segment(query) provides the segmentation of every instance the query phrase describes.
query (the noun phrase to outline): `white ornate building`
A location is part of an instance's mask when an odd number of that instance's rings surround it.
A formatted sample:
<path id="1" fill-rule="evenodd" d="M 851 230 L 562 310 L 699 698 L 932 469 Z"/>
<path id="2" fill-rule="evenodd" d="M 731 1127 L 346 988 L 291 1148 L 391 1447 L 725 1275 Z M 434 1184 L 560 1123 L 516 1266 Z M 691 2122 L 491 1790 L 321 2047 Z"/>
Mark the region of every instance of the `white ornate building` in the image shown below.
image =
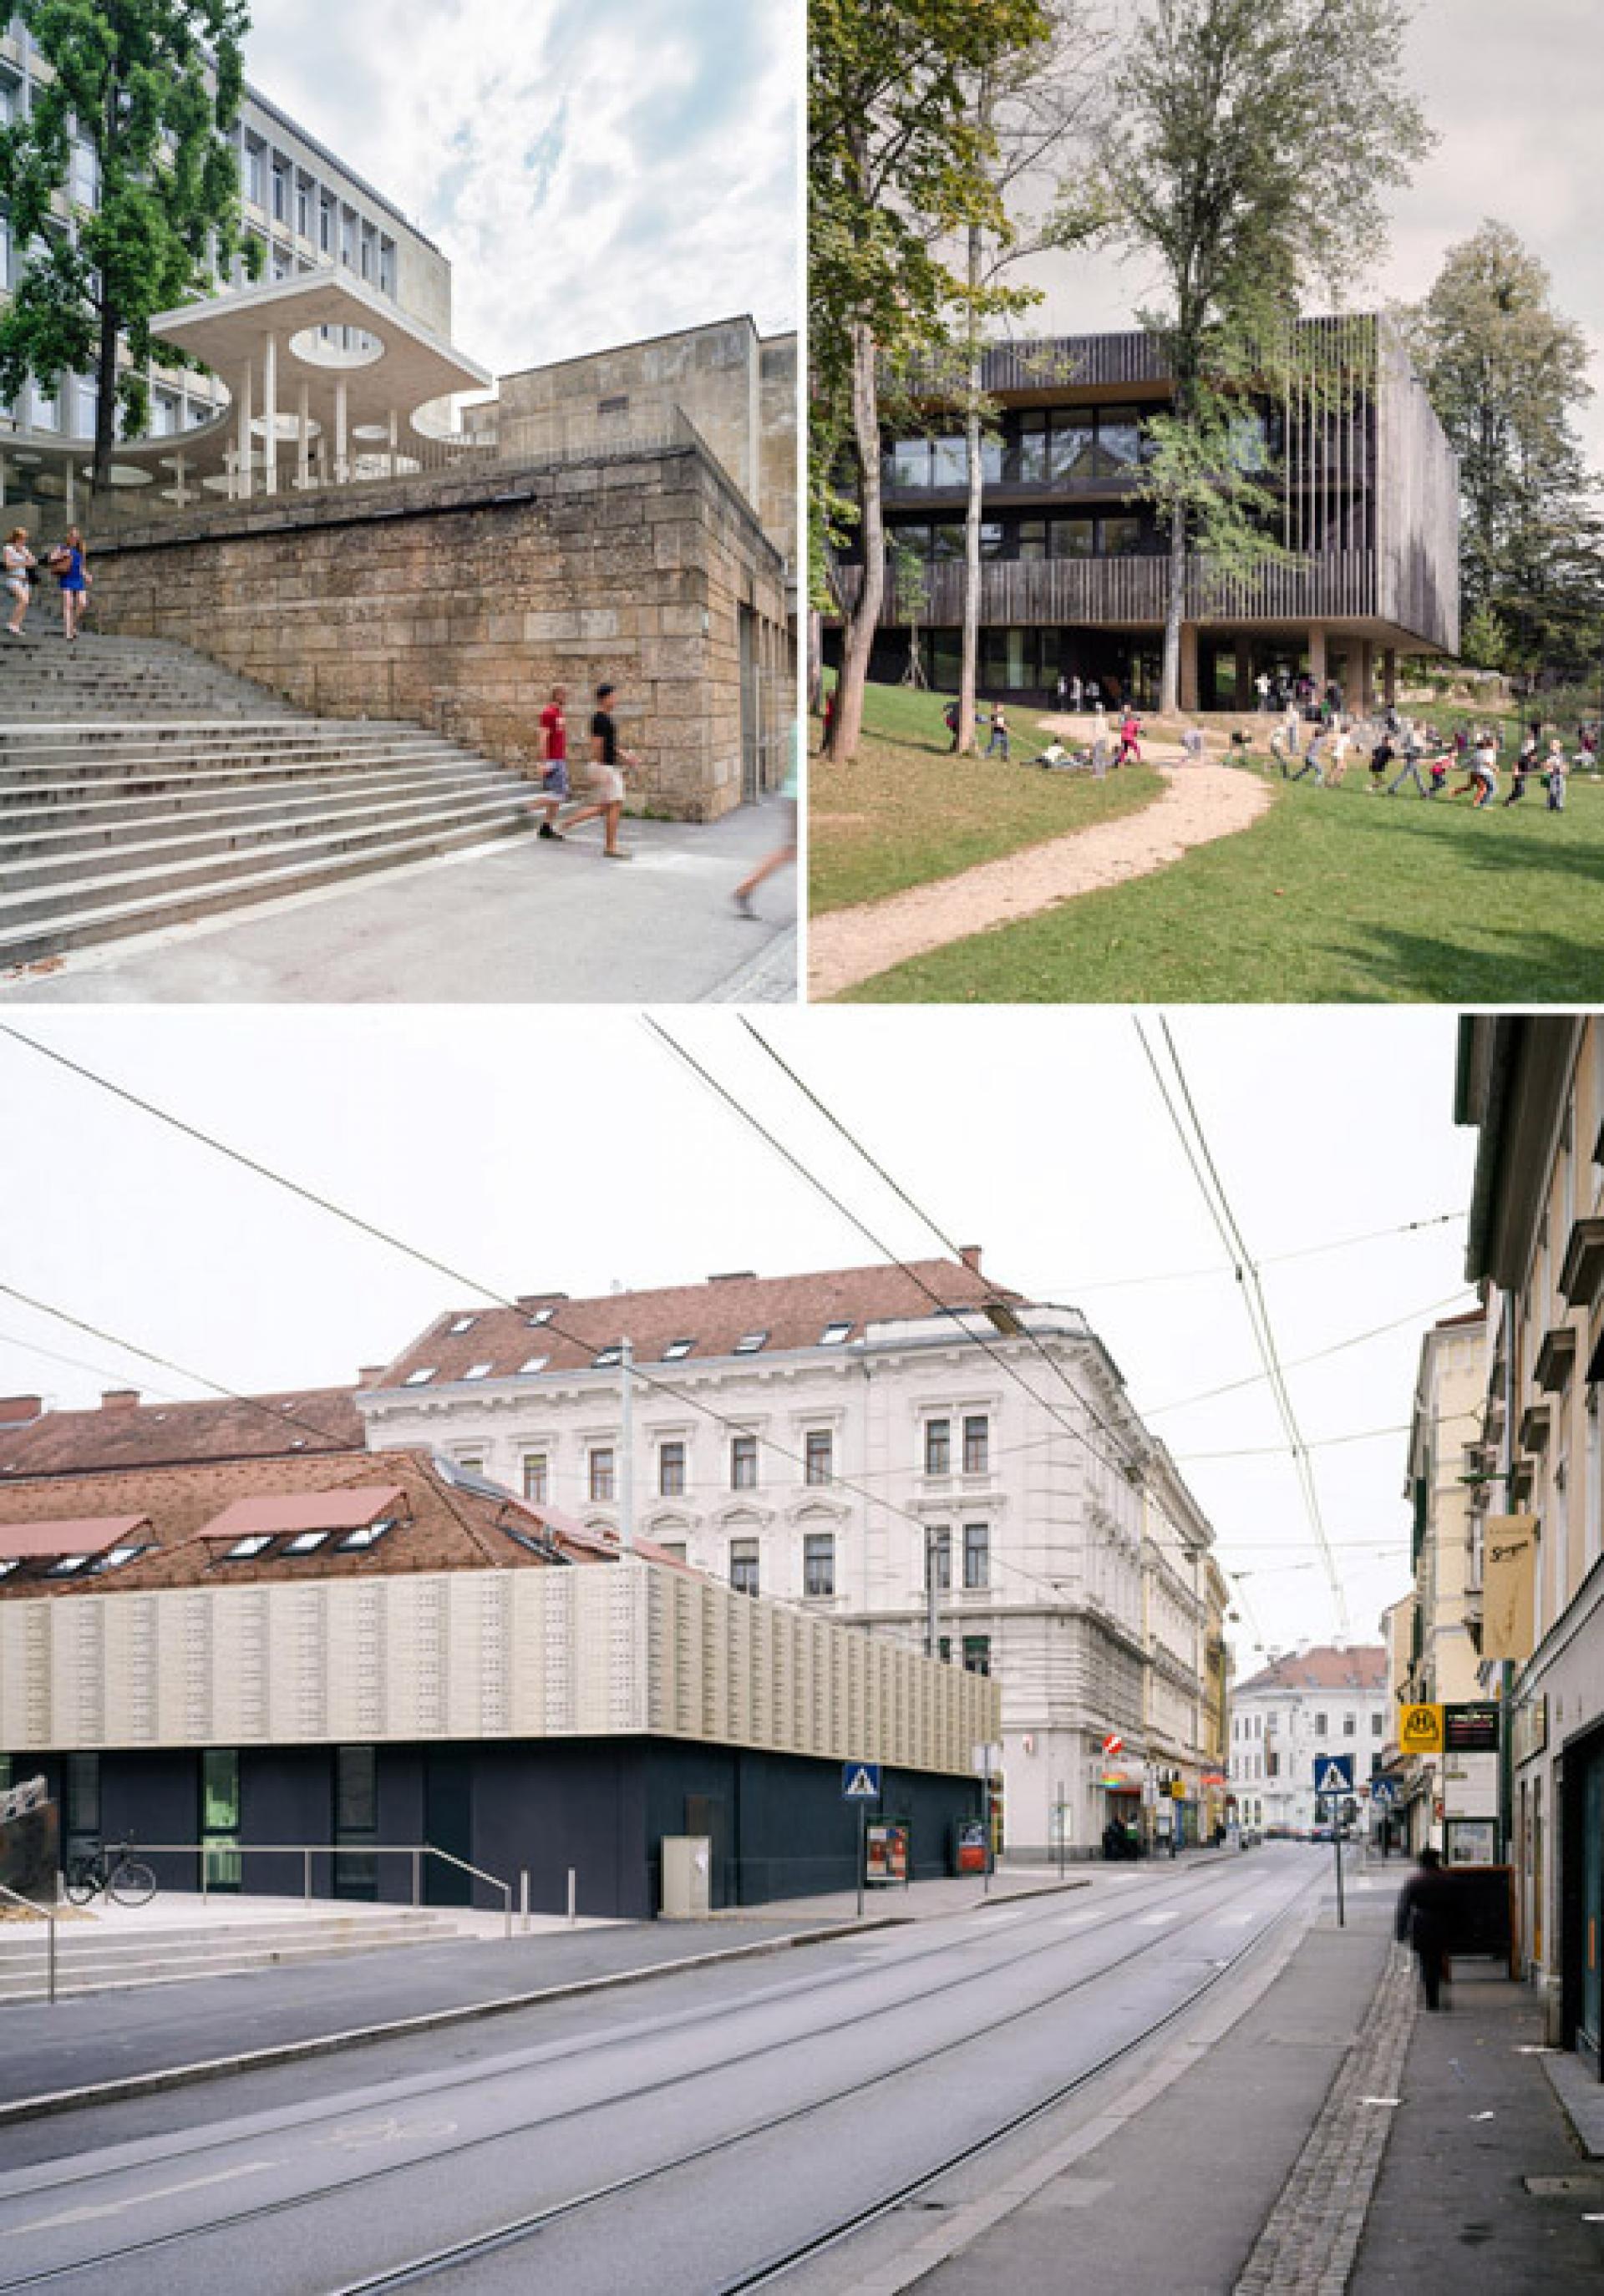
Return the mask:
<path id="1" fill-rule="evenodd" d="M 734 1586 L 885 1633 L 999 1680 L 1002 1695 L 1001 1796 L 1008 1848 L 1028 1857 L 1064 1835 L 1071 1856 L 1094 1851 L 1112 1807 L 1133 1811 L 1148 1763 L 1179 1774 L 1189 1833 L 1213 1816 L 1202 1780 L 1220 1760 L 1222 1584 L 1211 1559 L 1212 1531 L 1161 1445 L 1139 1423 L 1114 1362 L 1076 1309 L 1029 1302 L 988 1281 L 975 1250 L 962 1259 L 765 1279 L 743 1272 L 690 1286 L 579 1300 L 534 1293 L 509 1308 L 443 1315 L 383 1371 L 366 1374 L 358 1402 L 373 1447 L 427 1445 L 595 1528 L 620 1528 L 625 1484 L 621 1345 L 630 1346 L 632 1529 Z"/>
<path id="2" fill-rule="evenodd" d="M 1381 1646 L 1336 1644 L 1308 1647 L 1285 1655 L 1232 1690 L 1230 1776 L 1242 1824 L 1266 1831 L 1304 1836 L 1331 1814 L 1315 1807 L 1316 1759 L 1326 1755 L 1351 1756 L 1355 1785 L 1363 1785 L 1382 1765 L 1384 1749 L 1395 1732 L 1387 1679 L 1387 1652 Z"/>

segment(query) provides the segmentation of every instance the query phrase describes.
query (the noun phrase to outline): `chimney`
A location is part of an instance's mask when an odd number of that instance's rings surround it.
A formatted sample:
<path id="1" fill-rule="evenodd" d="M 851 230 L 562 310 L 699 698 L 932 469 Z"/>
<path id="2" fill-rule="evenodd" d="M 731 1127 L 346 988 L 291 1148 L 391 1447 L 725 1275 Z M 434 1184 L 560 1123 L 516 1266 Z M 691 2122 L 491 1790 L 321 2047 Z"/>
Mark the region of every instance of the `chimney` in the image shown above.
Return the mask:
<path id="1" fill-rule="evenodd" d="M 43 1415 L 44 1410 L 42 1398 L 37 1396 L 0 1397 L 0 1424 L 15 1425 L 29 1423 Z"/>
<path id="2" fill-rule="evenodd" d="M 960 1247 L 960 1259 L 967 1269 L 977 1275 L 982 1273 L 982 1245 L 971 1244 Z"/>
<path id="3" fill-rule="evenodd" d="M 755 1271 L 748 1269 L 716 1273 L 710 1275 L 706 1280 L 710 1283 L 732 1283 L 755 1280 Z"/>
<path id="4" fill-rule="evenodd" d="M 110 1411 L 125 1411 L 136 1409 L 140 1406 L 140 1390 L 128 1389 L 102 1391 L 101 1408 Z"/>
<path id="5" fill-rule="evenodd" d="M 386 1366 L 362 1366 L 358 1373 L 358 1388 L 368 1389 L 377 1387 L 382 1378 Z"/>

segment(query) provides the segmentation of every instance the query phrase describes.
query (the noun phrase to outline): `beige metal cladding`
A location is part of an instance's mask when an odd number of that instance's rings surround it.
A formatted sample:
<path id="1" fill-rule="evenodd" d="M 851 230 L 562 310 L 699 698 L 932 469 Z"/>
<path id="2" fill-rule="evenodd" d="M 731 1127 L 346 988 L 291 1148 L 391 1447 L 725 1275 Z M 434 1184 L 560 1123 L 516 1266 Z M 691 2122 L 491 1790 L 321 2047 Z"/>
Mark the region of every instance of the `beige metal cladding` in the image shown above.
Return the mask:
<path id="1" fill-rule="evenodd" d="M 606 1566 L 570 1570 L 435 1573 L 13 1599 L 0 1604 L 0 1744 L 12 1753 L 123 1748 L 659 1734 L 947 1772 L 968 1772 L 973 1745 L 999 1736 L 998 1692 L 989 1680 L 932 1663 L 907 1649 L 638 1558 Z"/>

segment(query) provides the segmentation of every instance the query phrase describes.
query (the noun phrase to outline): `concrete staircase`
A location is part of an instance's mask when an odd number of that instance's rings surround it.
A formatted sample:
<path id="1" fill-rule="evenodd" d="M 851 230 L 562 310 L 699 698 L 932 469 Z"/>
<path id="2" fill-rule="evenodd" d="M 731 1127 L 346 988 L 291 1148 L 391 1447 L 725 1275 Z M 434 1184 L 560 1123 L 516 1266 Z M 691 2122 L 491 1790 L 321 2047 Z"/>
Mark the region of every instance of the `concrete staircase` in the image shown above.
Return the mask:
<path id="1" fill-rule="evenodd" d="M 57 1997 L 199 1979 L 369 1954 L 377 1950 L 446 1941 L 465 1935 L 448 1915 L 427 1909 L 344 1906 L 289 1917 L 115 1926 L 63 1918 L 57 1926 Z M 46 1943 L 43 1923 L 6 1923 L 0 1930 L 0 2005 L 38 2001 L 45 1993 Z"/>
<path id="2" fill-rule="evenodd" d="M 18 641 L 0 635 L 0 970 L 38 962 L 94 942 L 120 938 L 530 831 L 530 785 L 519 776 L 415 726 L 313 718 L 181 647 L 159 642 L 86 636 L 70 648 L 55 629 Z"/>

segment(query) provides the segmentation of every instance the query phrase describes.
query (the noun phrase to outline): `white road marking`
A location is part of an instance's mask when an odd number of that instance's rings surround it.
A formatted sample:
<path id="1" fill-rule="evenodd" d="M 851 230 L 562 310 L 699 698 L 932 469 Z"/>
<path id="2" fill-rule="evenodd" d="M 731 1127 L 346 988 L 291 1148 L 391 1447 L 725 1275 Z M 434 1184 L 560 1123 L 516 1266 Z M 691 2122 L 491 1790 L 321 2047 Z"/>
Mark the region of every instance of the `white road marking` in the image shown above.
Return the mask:
<path id="1" fill-rule="evenodd" d="M 335 2129 L 324 2142 L 350 2148 L 421 2138 L 447 2136 L 454 2133 L 458 2124 L 453 2120 L 407 2121 L 394 2116 L 384 2120 L 367 2124 L 348 2125 Z"/>
<path id="2" fill-rule="evenodd" d="M 1088 1908 L 1075 1913 L 1059 1916 L 1057 1926 L 1067 1928 L 1080 1926 L 1100 1917 L 1095 1908 Z"/>
<path id="3" fill-rule="evenodd" d="M 271 2161 L 257 2161 L 195 2178 L 134 2194 L 125 2199 L 93 2206 L 83 2206 L 46 2218 L 31 2220 L 8 2229 L 9 2238 L 115 2216 L 136 2207 L 277 2168 L 281 2164 Z"/>
<path id="4" fill-rule="evenodd" d="M 1180 1918 L 1179 1910 L 1171 1909 L 1153 1911 L 1137 1917 L 1136 1926 L 1158 1926 L 1172 1923 Z"/>

